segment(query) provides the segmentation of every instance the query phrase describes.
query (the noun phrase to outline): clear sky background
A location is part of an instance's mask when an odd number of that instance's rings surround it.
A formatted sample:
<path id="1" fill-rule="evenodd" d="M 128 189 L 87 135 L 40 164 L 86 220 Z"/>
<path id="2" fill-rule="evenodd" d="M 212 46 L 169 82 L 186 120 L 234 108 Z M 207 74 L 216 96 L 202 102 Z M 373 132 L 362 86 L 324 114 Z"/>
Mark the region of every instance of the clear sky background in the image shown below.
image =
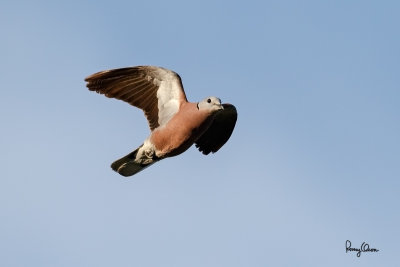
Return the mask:
<path id="1" fill-rule="evenodd" d="M 0 76 L 1 86 L 0 109 L 1 132 L 0 147 L 0 266 L 231 266 L 399 266 L 400 234 L 400 33 L 399 1 L 364 1 L 17 1 L 2 1 L 0 5 Z M 212 95 L 235 105 L 240 113 L 236 128 L 230 140 L 218 153 L 205 157 L 193 147 L 180 156 L 162 161 L 127 180 L 110 169 L 111 162 L 138 147 L 150 132 L 141 111 L 125 103 L 90 92 L 85 87 L 84 78 L 97 71 L 135 65 L 156 65 L 173 69 L 181 75 L 188 99 L 195 102 Z M 360 258 L 345 252 L 346 239 L 356 248 L 366 241 L 380 252 L 362 254 Z"/>

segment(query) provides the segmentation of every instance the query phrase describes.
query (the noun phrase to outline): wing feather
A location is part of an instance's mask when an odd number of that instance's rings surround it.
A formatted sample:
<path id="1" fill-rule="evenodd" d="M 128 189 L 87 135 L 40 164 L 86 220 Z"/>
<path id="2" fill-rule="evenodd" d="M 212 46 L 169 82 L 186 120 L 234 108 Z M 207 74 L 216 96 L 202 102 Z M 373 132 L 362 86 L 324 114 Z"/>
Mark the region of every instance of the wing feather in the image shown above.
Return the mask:
<path id="1" fill-rule="evenodd" d="M 90 90 L 104 95 L 107 97 L 119 99 L 143 110 L 148 121 L 151 130 L 167 123 L 172 116 L 178 112 L 181 103 L 187 101 L 180 76 L 176 73 L 170 70 L 164 68 L 152 66 L 138 66 L 102 71 L 94 74 L 86 78 L 87 86 Z"/>
<path id="2" fill-rule="evenodd" d="M 208 155 L 210 152 L 215 153 L 227 142 L 231 135 L 235 126 L 237 119 L 237 110 L 233 105 L 229 104 L 223 104 L 224 109 L 220 111 L 216 114 L 214 119 L 211 125 L 207 130 L 195 143 L 196 146 L 202 154 Z"/>

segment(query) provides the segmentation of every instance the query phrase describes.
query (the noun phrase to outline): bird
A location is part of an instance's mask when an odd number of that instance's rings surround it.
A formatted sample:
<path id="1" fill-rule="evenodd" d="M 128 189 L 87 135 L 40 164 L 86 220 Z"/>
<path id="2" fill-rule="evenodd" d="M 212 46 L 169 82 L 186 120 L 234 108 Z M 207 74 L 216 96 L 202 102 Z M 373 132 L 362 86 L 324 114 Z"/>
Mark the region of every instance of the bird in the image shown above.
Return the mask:
<path id="1" fill-rule="evenodd" d="M 219 98 L 212 96 L 206 98 L 196 103 L 188 101 L 184 90 L 181 78 L 176 72 L 162 67 L 154 66 L 134 66 L 101 71 L 93 74 L 85 78 L 87 89 L 102 94 L 109 98 L 114 98 L 126 102 L 135 107 L 142 109 L 147 120 L 151 133 L 139 147 L 127 155 L 113 162 L 110 167 L 122 176 L 129 177 L 163 159 L 180 155 L 194 144 L 204 155 L 217 152 L 229 139 L 234 129 L 237 119 L 237 111 L 234 105 L 227 103 L 222 104 Z"/>

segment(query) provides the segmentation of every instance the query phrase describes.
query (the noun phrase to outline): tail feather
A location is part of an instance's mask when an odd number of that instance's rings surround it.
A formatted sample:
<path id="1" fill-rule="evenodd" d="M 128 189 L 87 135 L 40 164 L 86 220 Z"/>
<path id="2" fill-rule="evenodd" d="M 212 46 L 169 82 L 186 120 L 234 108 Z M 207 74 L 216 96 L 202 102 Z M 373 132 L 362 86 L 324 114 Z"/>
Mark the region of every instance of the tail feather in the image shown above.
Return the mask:
<path id="1" fill-rule="evenodd" d="M 154 162 L 148 164 L 144 164 L 136 163 L 134 160 L 140 147 L 134 151 L 123 157 L 117 160 L 111 164 L 111 168 L 123 176 L 127 177 L 135 174 L 146 168 L 154 163 Z"/>

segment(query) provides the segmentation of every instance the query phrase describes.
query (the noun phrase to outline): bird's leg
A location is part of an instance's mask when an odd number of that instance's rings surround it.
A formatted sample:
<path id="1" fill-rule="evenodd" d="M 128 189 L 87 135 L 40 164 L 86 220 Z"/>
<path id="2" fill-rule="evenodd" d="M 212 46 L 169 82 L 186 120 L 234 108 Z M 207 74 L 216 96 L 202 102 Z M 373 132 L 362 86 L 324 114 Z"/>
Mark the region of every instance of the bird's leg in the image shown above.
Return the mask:
<path id="1" fill-rule="evenodd" d="M 160 159 L 156 156 L 155 149 L 155 148 L 153 144 L 151 144 L 147 139 L 142 146 L 139 149 L 138 153 L 137 153 L 135 161 L 138 163 L 145 165 L 152 163 Z"/>

